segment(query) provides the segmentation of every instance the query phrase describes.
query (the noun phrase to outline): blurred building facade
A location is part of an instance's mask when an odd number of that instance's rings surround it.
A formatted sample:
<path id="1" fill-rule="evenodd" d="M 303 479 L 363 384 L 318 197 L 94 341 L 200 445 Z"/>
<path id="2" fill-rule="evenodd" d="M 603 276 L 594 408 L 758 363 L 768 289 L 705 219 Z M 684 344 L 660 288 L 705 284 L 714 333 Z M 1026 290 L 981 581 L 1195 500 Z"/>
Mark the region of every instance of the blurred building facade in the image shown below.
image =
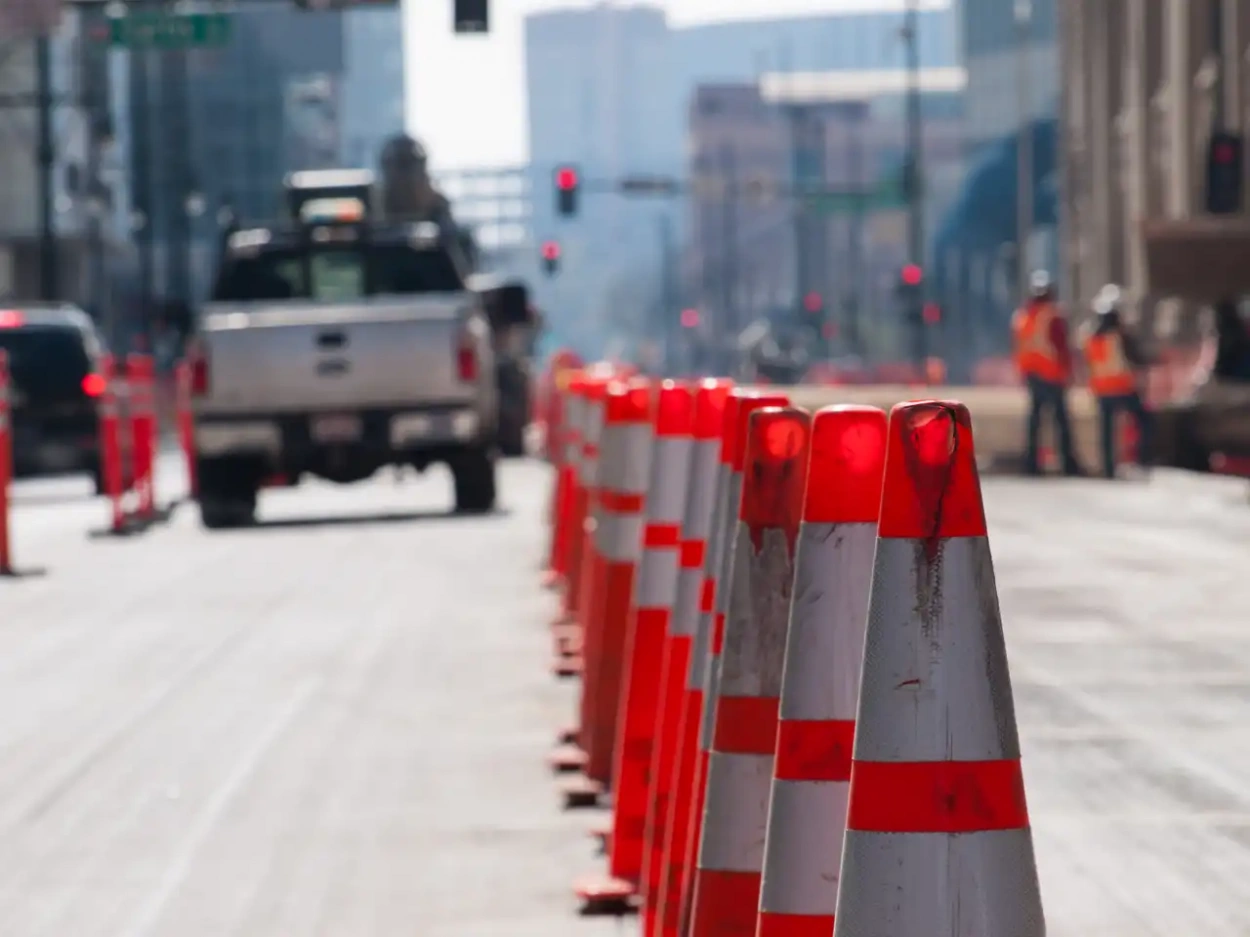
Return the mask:
<path id="1" fill-rule="evenodd" d="M 690 109 L 691 226 L 684 270 L 705 336 L 725 342 L 756 318 L 793 319 L 806 301 L 816 300 L 834 327 L 835 345 L 880 355 L 894 354 L 893 289 L 907 254 L 907 211 L 900 192 L 907 137 L 904 100 L 893 88 L 904 84 L 903 72 L 848 72 L 766 75 L 760 84 L 699 86 Z M 957 183 L 963 143 L 962 72 L 950 69 L 921 72 L 922 154 L 927 193 L 925 217 L 932 219 L 949 203 Z"/>
<path id="2" fill-rule="evenodd" d="M 589 8 L 545 12 L 527 17 L 525 36 L 534 239 L 557 238 L 565 249 L 559 277 L 545 281 L 534 267 L 540 301 L 552 311 L 556 329 L 567 328 L 566 340 L 583 336 L 587 350 L 599 350 L 604 337 L 622 331 L 646 331 L 673 318 L 695 284 L 681 282 L 678 289 L 664 289 L 665 272 L 677 262 L 661 245 L 681 243 L 688 235 L 689 207 L 674 199 L 626 197 L 609 192 L 611 182 L 623 175 L 659 174 L 683 180 L 688 168 L 688 112 L 699 84 L 748 84 L 767 71 L 899 68 L 904 62 L 904 46 L 899 36 L 903 16 L 896 10 L 742 21 L 673 28 L 659 7 L 600 4 Z M 956 17 L 948 7 L 920 12 L 919 47 L 924 68 L 957 65 Z M 553 168 L 566 162 L 579 164 L 583 178 L 597 190 L 584 195 L 578 219 L 557 219 L 551 194 Z"/>
<path id="3" fill-rule="evenodd" d="M 946 306 L 958 308 L 969 323 L 969 358 L 998 353 L 1009 347 L 1009 316 L 1019 296 L 1017 248 L 1020 232 L 1020 172 L 1027 171 L 1032 225 L 1024 247 L 1029 266 L 1049 268 L 1064 286 L 1059 268 L 1057 125 L 1062 76 L 1058 35 L 1057 0 L 960 0 L 960 55 L 967 74 L 966 110 L 968 142 L 964 178 L 959 195 L 943 219 L 933 246 L 934 288 Z M 1020 163 L 1022 141 L 1026 159 Z"/>
<path id="4" fill-rule="evenodd" d="M 339 98 L 339 136 L 341 147 L 340 163 L 356 168 L 375 168 L 381 147 L 387 138 L 405 129 L 405 62 L 403 16 L 401 6 L 391 8 L 357 9 L 343 12 L 344 33 L 343 68 Z"/>

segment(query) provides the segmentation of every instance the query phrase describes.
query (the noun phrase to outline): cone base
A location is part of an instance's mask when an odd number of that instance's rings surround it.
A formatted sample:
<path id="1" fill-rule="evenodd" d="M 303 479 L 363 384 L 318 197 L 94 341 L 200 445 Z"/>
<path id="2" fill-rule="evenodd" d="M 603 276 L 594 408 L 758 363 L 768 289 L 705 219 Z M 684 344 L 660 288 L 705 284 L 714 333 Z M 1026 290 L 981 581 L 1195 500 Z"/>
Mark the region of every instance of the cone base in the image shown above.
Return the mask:
<path id="1" fill-rule="evenodd" d="M 598 875 L 585 877 L 574 883 L 574 893 L 582 900 L 581 915 L 586 916 L 620 916 L 636 913 L 637 909 L 635 902 L 638 892 L 637 885 L 625 880 Z"/>
<path id="2" fill-rule="evenodd" d="M 598 805 L 605 788 L 599 783 L 583 775 L 578 775 L 562 781 L 559 787 L 565 803 L 566 809 L 592 807 Z"/>
<path id="3" fill-rule="evenodd" d="M 588 761 L 588 754 L 574 743 L 568 742 L 555 749 L 548 757 L 548 762 L 553 770 L 560 773 L 578 771 L 584 769 Z"/>

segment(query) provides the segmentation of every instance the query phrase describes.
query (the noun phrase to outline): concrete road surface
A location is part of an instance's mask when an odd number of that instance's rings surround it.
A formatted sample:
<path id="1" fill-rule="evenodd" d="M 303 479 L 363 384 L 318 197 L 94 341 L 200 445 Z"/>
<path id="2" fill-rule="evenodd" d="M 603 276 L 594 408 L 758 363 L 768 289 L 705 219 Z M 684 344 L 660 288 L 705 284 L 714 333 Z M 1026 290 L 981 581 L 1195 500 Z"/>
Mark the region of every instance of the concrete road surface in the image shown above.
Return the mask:
<path id="1" fill-rule="evenodd" d="M 536 588 L 547 477 L 538 465 L 510 464 L 502 480 L 506 513 L 472 520 L 446 516 L 450 485 L 442 474 L 396 487 L 388 475 L 359 488 L 317 486 L 265 495 L 258 529 L 207 534 L 189 508 L 141 538 L 89 540 L 106 513 L 81 482 L 53 480 L 19 484 L 15 540 L 21 565 L 46 567 L 46 576 L 0 582 L 0 933 L 6 937 L 314 937 L 592 937 L 623 932 L 617 922 L 577 919 L 569 885 L 578 874 L 602 867 L 585 835 L 587 814 L 562 814 L 542 758 L 572 710 L 570 690 L 548 677 L 550 597 Z M 1249 508 L 1242 483 L 1164 474 L 1150 483 L 994 481 L 986 486 L 1050 934 L 1061 937 L 1250 933 L 1250 633 Z M 169 460 L 166 490 L 178 488 L 176 460 Z"/>

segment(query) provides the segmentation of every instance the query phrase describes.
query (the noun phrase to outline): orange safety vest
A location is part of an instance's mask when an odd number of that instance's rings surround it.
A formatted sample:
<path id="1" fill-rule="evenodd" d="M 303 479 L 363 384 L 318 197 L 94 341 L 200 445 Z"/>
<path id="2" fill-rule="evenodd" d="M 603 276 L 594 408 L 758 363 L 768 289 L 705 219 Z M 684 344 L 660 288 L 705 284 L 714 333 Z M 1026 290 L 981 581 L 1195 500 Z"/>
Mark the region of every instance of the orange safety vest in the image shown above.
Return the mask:
<path id="1" fill-rule="evenodd" d="M 1062 363 L 1051 340 L 1050 331 L 1056 312 L 1049 304 L 1027 306 L 1017 310 L 1013 317 L 1012 328 L 1015 341 L 1015 358 L 1018 371 L 1024 376 L 1035 376 L 1045 381 L 1058 382 L 1065 380 Z"/>
<path id="2" fill-rule="evenodd" d="M 1137 388 L 1136 376 L 1125 355 L 1120 333 L 1113 331 L 1088 335 L 1084 345 L 1084 349 L 1089 371 L 1089 389 L 1097 396 L 1120 396 L 1133 393 Z"/>

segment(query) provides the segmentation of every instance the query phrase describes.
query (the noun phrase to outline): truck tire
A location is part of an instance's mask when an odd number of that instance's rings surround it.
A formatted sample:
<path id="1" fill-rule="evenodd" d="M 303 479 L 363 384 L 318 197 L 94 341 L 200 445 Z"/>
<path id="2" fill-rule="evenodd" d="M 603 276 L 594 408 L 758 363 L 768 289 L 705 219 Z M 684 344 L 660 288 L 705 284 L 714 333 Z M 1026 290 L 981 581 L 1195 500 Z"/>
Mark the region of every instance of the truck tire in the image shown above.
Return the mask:
<path id="1" fill-rule="evenodd" d="M 201 522 L 206 529 L 212 530 L 244 527 L 254 523 L 258 500 L 259 482 L 252 474 L 231 460 L 201 459 L 197 466 L 199 489 L 198 499 Z"/>
<path id="2" fill-rule="evenodd" d="M 526 427 L 524 421 L 513 415 L 509 414 L 502 417 L 499 433 L 499 444 L 501 453 L 511 459 L 526 456 L 525 431 Z"/>
<path id="3" fill-rule="evenodd" d="M 496 463 L 493 452 L 487 449 L 468 451 L 455 459 L 450 466 L 454 485 L 455 508 L 458 513 L 488 513 L 495 508 L 497 491 L 496 476 Z"/>

